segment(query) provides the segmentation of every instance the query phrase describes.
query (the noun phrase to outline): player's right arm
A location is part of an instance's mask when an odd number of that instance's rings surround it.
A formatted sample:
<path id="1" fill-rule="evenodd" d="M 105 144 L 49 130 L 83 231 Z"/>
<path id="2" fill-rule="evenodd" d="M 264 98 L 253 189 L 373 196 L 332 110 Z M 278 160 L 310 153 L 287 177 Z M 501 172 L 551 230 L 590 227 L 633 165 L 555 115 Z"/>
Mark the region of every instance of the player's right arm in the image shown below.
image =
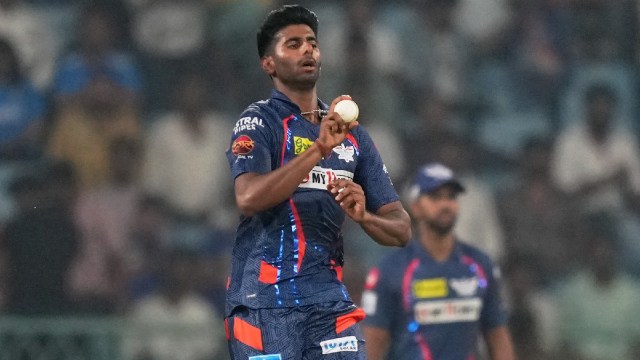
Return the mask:
<path id="1" fill-rule="evenodd" d="M 300 184 L 322 157 L 322 153 L 318 145 L 314 144 L 307 150 L 283 166 L 265 174 L 261 174 L 254 172 L 248 172 L 238 176 L 235 180 L 235 195 L 236 203 L 242 214 L 246 216 L 250 216 L 273 207 L 290 197 Z"/>

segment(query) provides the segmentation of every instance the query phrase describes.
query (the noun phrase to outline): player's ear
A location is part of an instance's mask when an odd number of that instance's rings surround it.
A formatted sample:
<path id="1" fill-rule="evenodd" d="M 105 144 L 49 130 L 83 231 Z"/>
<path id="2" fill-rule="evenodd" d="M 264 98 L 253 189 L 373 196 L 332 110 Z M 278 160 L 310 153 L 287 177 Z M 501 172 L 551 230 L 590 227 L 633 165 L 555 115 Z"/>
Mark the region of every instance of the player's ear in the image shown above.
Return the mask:
<path id="1" fill-rule="evenodd" d="M 261 66 L 263 70 L 267 75 L 272 76 L 275 72 L 275 64 L 271 55 L 266 55 L 261 58 Z"/>

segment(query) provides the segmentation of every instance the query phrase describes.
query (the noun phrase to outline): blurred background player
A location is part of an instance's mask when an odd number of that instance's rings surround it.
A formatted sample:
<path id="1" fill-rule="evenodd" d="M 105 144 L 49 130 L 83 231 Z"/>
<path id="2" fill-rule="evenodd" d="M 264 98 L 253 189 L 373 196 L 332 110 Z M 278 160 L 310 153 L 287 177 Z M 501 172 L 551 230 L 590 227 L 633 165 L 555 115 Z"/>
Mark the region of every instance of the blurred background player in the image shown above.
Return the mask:
<path id="1" fill-rule="evenodd" d="M 378 267 L 372 268 L 368 276 L 362 305 L 368 317 L 362 322 L 370 360 L 391 359 L 395 360 L 412 359 L 475 359 L 477 355 L 476 341 L 479 329 L 484 336 L 492 360 L 514 360 L 512 341 L 506 324 L 507 318 L 500 296 L 500 286 L 497 270 L 488 256 L 476 248 L 459 241 L 453 231 L 459 212 L 458 195 L 465 190 L 451 170 L 440 163 L 432 163 L 419 169 L 409 193 L 411 214 L 417 225 L 417 238 L 407 247 L 390 254 L 381 261 Z"/>
<path id="2" fill-rule="evenodd" d="M 335 98 L 329 107 L 318 99 L 316 85 L 320 72 L 321 60 L 317 37 L 318 19 L 314 13 L 300 6 L 284 6 L 268 15 L 258 34 L 258 48 L 262 69 L 272 79 L 274 88 L 270 99 L 254 103 L 243 112 L 234 129 L 227 155 L 235 183 L 235 199 L 242 216 L 236 237 L 228 289 L 226 316 L 230 338 L 230 351 L 233 359 L 365 359 L 364 341 L 358 323 L 365 314 L 355 306 L 342 281 L 343 251 L 341 227 L 347 216 L 362 227 L 374 241 L 386 246 L 404 246 L 411 236 L 410 220 L 400 201 L 371 138 L 355 121 L 347 124 L 333 110 L 338 101 L 351 98 L 345 95 Z"/>

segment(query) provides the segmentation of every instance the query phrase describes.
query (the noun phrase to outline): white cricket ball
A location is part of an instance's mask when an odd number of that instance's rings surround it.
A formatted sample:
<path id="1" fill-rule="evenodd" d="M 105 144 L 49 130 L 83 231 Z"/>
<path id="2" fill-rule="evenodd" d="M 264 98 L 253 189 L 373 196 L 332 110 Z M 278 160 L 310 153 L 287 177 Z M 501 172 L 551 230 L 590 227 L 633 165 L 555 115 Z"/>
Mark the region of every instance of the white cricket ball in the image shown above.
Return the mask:
<path id="1" fill-rule="evenodd" d="M 349 100 L 345 99 L 338 102 L 335 106 L 334 111 L 340 115 L 344 122 L 348 123 L 354 121 L 358 118 L 359 113 L 359 109 L 357 104 L 353 100 Z"/>

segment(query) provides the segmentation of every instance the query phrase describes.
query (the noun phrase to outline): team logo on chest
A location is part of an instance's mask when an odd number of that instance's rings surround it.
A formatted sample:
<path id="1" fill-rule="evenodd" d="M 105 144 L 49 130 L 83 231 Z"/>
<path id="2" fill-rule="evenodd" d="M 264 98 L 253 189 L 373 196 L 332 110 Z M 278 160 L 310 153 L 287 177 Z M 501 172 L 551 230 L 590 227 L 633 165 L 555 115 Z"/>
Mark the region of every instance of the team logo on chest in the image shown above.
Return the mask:
<path id="1" fill-rule="evenodd" d="M 473 277 L 469 278 L 450 279 L 450 286 L 455 290 L 457 294 L 464 297 L 473 296 L 476 294 L 478 286 L 478 277 Z"/>
<path id="2" fill-rule="evenodd" d="M 344 144 L 340 144 L 340 145 L 333 148 L 333 152 L 337 153 L 339 155 L 337 159 L 344 160 L 348 163 L 352 161 L 354 161 L 354 157 L 355 151 L 353 146 L 344 146 Z"/>

